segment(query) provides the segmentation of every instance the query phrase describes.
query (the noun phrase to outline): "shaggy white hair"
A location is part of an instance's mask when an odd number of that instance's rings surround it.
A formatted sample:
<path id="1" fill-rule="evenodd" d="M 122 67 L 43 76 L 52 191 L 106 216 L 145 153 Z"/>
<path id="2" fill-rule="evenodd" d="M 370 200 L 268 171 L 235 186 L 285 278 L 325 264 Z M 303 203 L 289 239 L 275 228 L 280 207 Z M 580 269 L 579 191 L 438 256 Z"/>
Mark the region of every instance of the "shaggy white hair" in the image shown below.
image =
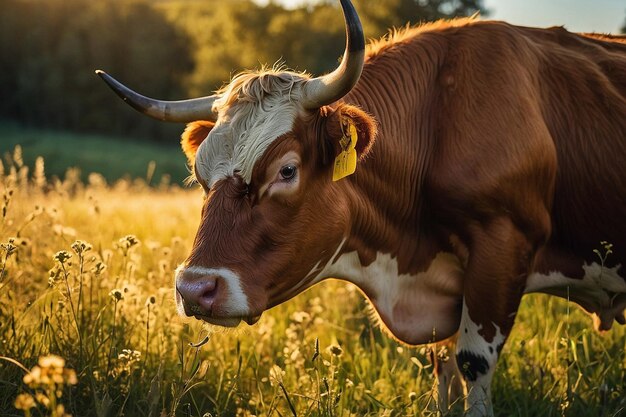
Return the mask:
<path id="1" fill-rule="evenodd" d="M 211 188 L 220 178 L 231 176 L 236 172 L 243 177 L 246 183 L 250 183 L 254 166 L 270 145 L 280 136 L 292 130 L 296 117 L 304 111 L 300 103 L 302 96 L 302 85 L 311 78 L 308 74 L 286 71 L 278 68 L 253 72 L 244 72 L 233 78 L 231 82 L 220 91 L 221 97 L 214 105 L 219 115 L 216 125 L 198 149 L 195 164 L 197 172 Z"/>

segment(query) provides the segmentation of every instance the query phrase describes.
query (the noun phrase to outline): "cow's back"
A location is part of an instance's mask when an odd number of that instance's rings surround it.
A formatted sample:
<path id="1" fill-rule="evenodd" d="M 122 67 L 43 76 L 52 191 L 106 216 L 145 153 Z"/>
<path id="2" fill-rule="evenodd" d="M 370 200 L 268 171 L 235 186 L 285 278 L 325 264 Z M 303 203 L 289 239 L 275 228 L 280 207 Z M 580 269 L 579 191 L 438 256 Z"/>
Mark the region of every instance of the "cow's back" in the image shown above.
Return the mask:
<path id="1" fill-rule="evenodd" d="M 530 35 L 535 37 L 543 52 L 539 76 L 543 115 L 555 145 L 557 157 L 557 169 L 552 216 L 553 230 L 550 244 L 568 250 L 589 261 L 598 261 L 594 249 L 601 249 L 601 241 L 611 242 L 615 246 L 614 260 L 625 263 L 626 257 L 626 39 L 597 35 L 580 35 L 570 33 L 559 27 L 548 30 L 529 30 Z"/>

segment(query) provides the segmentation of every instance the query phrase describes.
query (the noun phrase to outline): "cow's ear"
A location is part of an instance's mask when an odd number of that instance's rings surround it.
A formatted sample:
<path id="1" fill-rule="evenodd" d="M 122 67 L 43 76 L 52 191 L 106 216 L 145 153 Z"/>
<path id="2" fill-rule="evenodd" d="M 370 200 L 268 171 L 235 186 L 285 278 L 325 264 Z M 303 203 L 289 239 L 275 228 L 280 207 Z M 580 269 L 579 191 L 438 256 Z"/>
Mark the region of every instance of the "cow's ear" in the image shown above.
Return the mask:
<path id="1" fill-rule="evenodd" d="M 353 105 L 341 104 L 334 111 L 330 109 L 326 126 L 326 130 L 335 151 L 335 156 L 342 152 L 342 146 L 345 146 L 345 137 L 351 138 L 351 133 L 356 135 L 356 142 L 354 145 L 359 160 L 362 160 L 370 150 L 375 140 L 377 133 L 377 124 L 374 118 L 359 108 Z M 355 126 L 353 131 L 351 126 Z"/>
<path id="2" fill-rule="evenodd" d="M 181 137 L 181 143 L 182 149 L 187 158 L 190 165 L 193 165 L 196 152 L 201 143 L 204 141 L 215 124 L 209 121 L 195 121 L 187 125 Z"/>

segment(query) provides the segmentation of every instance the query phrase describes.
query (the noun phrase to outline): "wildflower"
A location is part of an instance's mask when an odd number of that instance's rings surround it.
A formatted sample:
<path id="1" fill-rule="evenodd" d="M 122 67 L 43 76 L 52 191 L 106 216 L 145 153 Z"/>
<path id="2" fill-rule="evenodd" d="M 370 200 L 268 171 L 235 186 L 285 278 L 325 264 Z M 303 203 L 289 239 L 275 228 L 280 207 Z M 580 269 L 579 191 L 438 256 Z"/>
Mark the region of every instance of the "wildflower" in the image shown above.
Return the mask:
<path id="1" fill-rule="evenodd" d="M 73 243 L 72 243 L 71 247 L 77 255 L 80 255 L 91 250 L 92 249 L 92 245 L 84 241 L 80 240 L 77 240 Z"/>
<path id="2" fill-rule="evenodd" d="M 58 252 L 54 255 L 53 259 L 61 264 L 63 264 L 73 256 L 68 252 L 63 250 Z"/>
<path id="3" fill-rule="evenodd" d="M 136 236 L 132 235 L 128 235 L 118 240 L 118 248 L 120 248 L 124 250 L 127 250 L 134 246 L 138 245 L 140 243 Z"/>
<path id="4" fill-rule="evenodd" d="M 91 268 L 91 272 L 95 274 L 96 275 L 100 275 L 106 268 L 106 264 L 105 264 L 102 262 L 97 262 L 94 267 Z"/>
<path id="5" fill-rule="evenodd" d="M 449 354 L 448 349 L 446 346 L 442 346 L 439 351 L 437 355 L 438 360 L 445 363 L 446 362 L 448 362 L 450 358 Z"/>
<path id="6" fill-rule="evenodd" d="M 130 362 L 133 361 L 137 361 L 139 360 L 141 356 L 141 352 L 136 350 L 124 349 L 123 348 L 122 353 L 118 354 L 118 359 Z"/>
<path id="7" fill-rule="evenodd" d="M 78 381 L 74 370 L 70 369 L 65 369 L 65 360 L 57 355 L 48 355 L 39 358 L 38 365 L 34 366 L 30 372 L 23 377 L 23 382 L 32 388 L 45 387 L 54 391 L 58 390 L 57 397 L 62 395 L 60 389 L 64 384 L 75 385 Z M 37 398 L 37 401 L 45 405 L 45 401 Z"/>
<path id="8" fill-rule="evenodd" d="M 124 297 L 123 292 L 119 289 L 113 289 L 109 294 L 110 298 L 111 297 L 117 302 L 123 299 Z"/>
<path id="9" fill-rule="evenodd" d="M 156 302 L 156 298 L 153 294 L 146 299 L 145 305 L 147 306 L 154 305 Z"/>
<path id="10" fill-rule="evenodd" d="M 16 409 L 26 411 L 36 406 L 35 400 L 34 399 L 30 394 L 22 393 L 17 396 L 14 405 Z"/>
<path id="11" fill-rule="evenodd" d="M 148 240 L 150 241 L 145 242 L 145 246 L 152 252 L 154 252 L 161 247 L 161 244 L 159 242 L 151 240 Z"/>
<path id="12" fill-rule="evenodd" d="M 291 317 L 292 320 L 297 323 L 302 323 L 307 320 L 310 319 L 310 315 L 306 312 L 302 311 L 298 312 L 294 312 Z"/>
<path id="13" fill-rule="evenodd" d="M 9 238 L 7 243 L 4 243 L 0 244 L 0 248 L 1 248 L 5 251 L 6 255 L 7 258 L 13 254 L 17 249 L 17 248 L 16 244 L 15 246 L 16 238 Z"/>
<path id="14" fill-rule="evenodd" d="M 337 357 L 341 356 L 343 352 L 343 350 L 340 346 L 336 345 L 330 345 L 327 349 L 328 352 Z"/>
<path id="15" fill-rule="evenodd" d="M 75 237 L 77 234 L 76 230 L 70 227 L 65 227 L 59 224 L 55 224 L 52 229 L 55 234 L 59 236 L 64 236 Z"/>
<path id="16" fill-rule="evenodd" d="M 70 385 L 75 385 L 79 382 L 78 381 L 76 373 L 73 369 L 65 369 L 64 372 L 64 378 L 66 383 Z"/>
<path id="17" fill-rule="evenodd" d="M 139 351 L 127 349 L 123 349 L 121 353 L 118 356 L 118 362 L 116 367 L 113 371 L 113 374 L 118 377 L 123 377 L 127 376 L 131 373 L 133 365 L 141 360 L 141 352 Z"/>
<path id="18" fill-rule="evenodd" d="M 44 394 L 40 392 L 37 392 L 35 395 L 37 402 L 47 408 L 48 407 L 50 403 L 50 399 Z"/>
<path id="19" fill-rule="evenodd" d="M 269 372 L 269 376 L 270 382 L 272 386 L 279 384 L 283 382 L 283 376 L 285 375 L 285 371 L 277 365 L 273 365 Z"/>
<path id="20" fill-rule="evenodd" d="M 412 402 L 415 402 L 417 398 L 417 396 L 416 392 L 412 391 L 411 391 L 408 396 L 409 396 L 409 400 Z"/>
<path id="21" fill-rule="evenodd" d="M 58 356 L 54 355 L 50 355 L 46 356 L 40 357 L 38 362 L 40 367 L 45 368 L 64 368 L 65 366 L 65 360 L 62 358 Z"/>
<path id="22" fill-rule="evenodd" d="M 62 404 L 58 404 L 56 408 L 56 416 L 63 417 L 71 417 L 71 414 L 65 412 L 65 409 L 63 405 Z"/>
<path id="23" fill-rule="evenodd" d="M 37 384 L 41 381 L 41 369 L 39 366 L 35 366 L 30 372 L 23 377 L 23 382 L 29 386 Z"/>

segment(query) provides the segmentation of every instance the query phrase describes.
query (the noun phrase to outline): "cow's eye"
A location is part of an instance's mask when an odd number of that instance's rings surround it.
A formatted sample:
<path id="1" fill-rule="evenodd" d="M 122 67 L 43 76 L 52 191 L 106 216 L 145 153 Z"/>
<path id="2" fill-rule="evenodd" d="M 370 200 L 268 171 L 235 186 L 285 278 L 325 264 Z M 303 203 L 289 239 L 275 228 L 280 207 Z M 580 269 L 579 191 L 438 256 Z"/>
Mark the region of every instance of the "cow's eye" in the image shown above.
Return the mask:
<path id="1" fill-rule="evenodd" d="M 280 176 L 282 180 L 290 180 L 294 178 L 296 176 L 297 170 L 296 166 L 292 164 L 290 164 L 283 166 L 280 170 Z"/>

